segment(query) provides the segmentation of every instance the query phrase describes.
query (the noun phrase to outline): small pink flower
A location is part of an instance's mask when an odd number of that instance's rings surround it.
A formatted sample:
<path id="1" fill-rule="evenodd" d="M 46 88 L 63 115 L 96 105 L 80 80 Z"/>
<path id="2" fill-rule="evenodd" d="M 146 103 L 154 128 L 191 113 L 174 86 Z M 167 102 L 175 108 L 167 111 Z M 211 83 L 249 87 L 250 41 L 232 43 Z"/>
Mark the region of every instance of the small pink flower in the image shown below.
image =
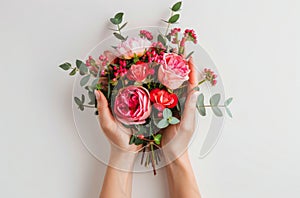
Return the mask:
<path id="1" fill-rule="evenodd" d="M 214 86 L 215 86 L 217 82 L 216 77 L 217 79 L 217 74 L 214 73 L 211 69 L 205 68 L 203 72 L 203 73 L 205 80 L 209 81 L 213 87 Z"/>
<path id="2" fill-rule="evenodd" d="M 142 57 L 141 56 L 146 52 L 144 51 L 150 47 L 151 47 L 151 42 L 144 38 L 134 37 L 132 38 L 130 38 L 123 42 L 116 48 L 118 58 L 119 57 L 121 57 L 125 59 L 129 59 L 134 58 L 134 56 Z"/>
<path id="3" fill-rule="evenodd" d="M 183 57 L 177 54 L 174 53 L 164 54 L 164 63 L 159 67 L 158 74 L 158 79 L 162 84 L 171 89 L 175 89 L 179 88 L 182 84 L 184 82 L 188 80 L 190 71 L 189 67 L 187 63 L 183 58 Z"/>
<path id="4" fill-rule="evenodd" d="M 116 116 L 117 120 L 124 124 L 128 125 L 139 124 L 144 124 L 146 119 L 150 116 L 151 110 L 149 94 L 148 90 L 143 87 L 138 87 L 131 85 L 120 90 L 115 99 L 114 108 L 114 112 Z"/>
<path id="5" fill-rule="evenodd" d="M 154 73 L 154 70 L 151 68 L 149 68 L 149 63 L 139 62 L 131 66 L 127 73 L 127 78 L 130 80 L 139 82 L 143 82 L 148 76 L 149 75 Z"/>
<path id="6" fill-rule="evenodd" d="M 142 38 L 146 38 L 151 41 L 153 39 L 153 35 L 151 34 L 152 33 L 146 30 L 141 30 L 140 33 L 140 37 Z"/>

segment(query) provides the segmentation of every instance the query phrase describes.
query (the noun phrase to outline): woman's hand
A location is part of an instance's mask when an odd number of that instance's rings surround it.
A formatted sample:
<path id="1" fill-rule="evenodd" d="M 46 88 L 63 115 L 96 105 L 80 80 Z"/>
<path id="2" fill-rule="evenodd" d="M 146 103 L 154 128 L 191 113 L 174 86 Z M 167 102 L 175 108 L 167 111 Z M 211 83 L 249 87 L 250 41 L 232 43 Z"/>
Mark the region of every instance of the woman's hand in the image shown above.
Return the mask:
<path id="1" fill-rule="evenodd" d="M 110 142 L 111 146 L 111 153 L 109 165 L 113 166 L 116 168 L 126 170 L 131 170 L 133 166 L 134 160 L 137 155 L 138 151 L 142 146 L 137 146 L 133 144 L 129 144 L 130 137 L 132 133 L 130 129 L 126 128 L 113 117 L 109 108 L 108 103 L 104 95 L 101 91 L 95 90 L 94 94 L 95 94 L 97 101 L 98 116 L 100 125 L 104 133 Z"/>
<path id="2" fill-rule="evenodd" d="M 172 162 L 186 151 L 189 142 L 194 132 L 195 128 L 195 119 L 196 105 L 197 99 L 200 93 L 199 91 L 195 91 L 194 89 L 197 85 L 198 81 L 197 80 L 197 72 L 194 66 L 193 60 L 191 57 L 188 63 L 191 71 L 189 75 L 188 95 L 186 100 L 182 117 L 180 123 L 176 125 L 170 125 L 162 131 L 162 149 L 167 161 L 168 162 Z"/>

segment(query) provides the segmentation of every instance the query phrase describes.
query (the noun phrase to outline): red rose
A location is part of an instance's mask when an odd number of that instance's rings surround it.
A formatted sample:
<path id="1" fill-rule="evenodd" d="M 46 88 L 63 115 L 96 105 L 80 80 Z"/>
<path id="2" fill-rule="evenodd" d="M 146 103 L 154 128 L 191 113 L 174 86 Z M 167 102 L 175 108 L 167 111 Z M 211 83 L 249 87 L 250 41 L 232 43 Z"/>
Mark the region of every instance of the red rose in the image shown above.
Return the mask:
<path id="1" fill-rule="evenodd" d="M 167 92 L 168 91 L 157 89 L 159 88 L 156 88 L 150 91 L 150 101 L 155 104 L 159 104 L 155 106 L 161 106 L 169 108 L 174 108 L 177 104 L 178 102 L 178 98 L 176 94 Z"/>

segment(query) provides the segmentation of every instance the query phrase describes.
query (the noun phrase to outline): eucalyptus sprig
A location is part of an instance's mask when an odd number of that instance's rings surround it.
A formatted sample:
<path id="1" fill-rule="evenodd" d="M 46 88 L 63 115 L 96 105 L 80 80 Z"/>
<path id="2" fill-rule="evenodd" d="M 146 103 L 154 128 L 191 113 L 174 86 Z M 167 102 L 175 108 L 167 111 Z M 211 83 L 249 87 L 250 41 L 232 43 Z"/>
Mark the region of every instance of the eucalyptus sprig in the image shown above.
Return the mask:
<path id="1" fill-rule="evenodd" d="M 126 22 L 122 25 L 124 13 L 120 12 L 116 14 L 115 15 L 113 18 L 110 18 L 110 22 L 114 25 L 116 25 L 117 29 L 110 29 L 116 32 L 113 33 L 113 34 L 116 38 L 122 41 L 123 41 L 127 40 L 128 36 L 126 37 L 123 36 L 121 32 L 122 29 L 126 26 L 128 22 Z"/>
<path id="2" fill-rule="evenodd" d="M 176 12 L 180 11 L 180 9 L 182 5 L 182 1 L 180 1 L 176 3 L 170 8 L 171 10 L 171 15 L 169 19 L 167 20 L 161 20 L 168 24 L 165 35 L 165 37 L 167 36 L 170 26 L 170 25 L 175 23 L 179 20 L 180 16 L 180 14 Z"/>
<path id="3" fill-rule="evenodd" d="M 162 119 L 157 123 L 157 127 L 161 129 L 168 127 L 170 123 L 171 124 L 173 125 L 176 124 L 177 124 L 181 121 L 175 117 L 172 116 L 172 111 L 170 109 L 166 108 L 163 111 L 163 119 Z"/>
<path id="4" fill-rule="evenodd" d="M 216 116 L 221 117 L 223 116 L 223 114 L 220 108 L 220 107 L 225 108 L 226 112 L 228 115 L 228 116 L 232 118 L 232 114 L 228 106 L 229 106 L 233 99 L 234 98 L 227 98 L 229 99 L 225 100 L 224 105 L 220 105 L 219 102 L 220 104 L 221 95 L 219 94 L 215 94 L 212 96 L 211 97 L 209 101 L 210 104 L 209 105 L 205 105 L 204 102 L 204 95 L 202 92 L 198 97 L 197 104 L 197 108 L 201 116 L 206 116 L 206 108 L 209 107 L 211 108 L 213 112 Z"/>

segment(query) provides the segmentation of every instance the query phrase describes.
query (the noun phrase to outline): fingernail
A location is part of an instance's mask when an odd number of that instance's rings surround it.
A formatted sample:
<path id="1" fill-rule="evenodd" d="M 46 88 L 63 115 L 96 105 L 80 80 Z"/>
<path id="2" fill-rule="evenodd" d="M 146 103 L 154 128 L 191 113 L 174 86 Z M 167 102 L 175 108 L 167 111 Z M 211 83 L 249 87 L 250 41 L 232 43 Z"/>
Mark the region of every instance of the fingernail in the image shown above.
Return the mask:
<path id="1" fill-rule="evenodd" d="M 197 92 L 193 93 L 191 100 L 192 103 L 196 103 L 197 100 L 199 95 L 200 95 L 200 92 L 199 91 L 195 91 Z"/>
<path id="2" fill-rule="evenodd" d="M 101 99 L 100 98 L 100 94 L 98 90 L 94 90 L 94 94 L 95 94 L 97 100 Z"/>

